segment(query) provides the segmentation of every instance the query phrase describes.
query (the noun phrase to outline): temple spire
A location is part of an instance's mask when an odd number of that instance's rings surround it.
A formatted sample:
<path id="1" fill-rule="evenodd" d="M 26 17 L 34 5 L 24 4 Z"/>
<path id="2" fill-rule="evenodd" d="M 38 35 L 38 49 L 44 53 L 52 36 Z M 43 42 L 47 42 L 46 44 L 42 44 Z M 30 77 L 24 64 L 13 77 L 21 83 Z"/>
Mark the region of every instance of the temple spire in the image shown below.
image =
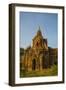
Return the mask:
<path id="1" fill-rule="evenodd" d="M 37 32 L 37 35 L 42 35 L 40 27 L 40 25 Z"/>
<path id="2" fill-rule="evenodd" d="M 38 30 L 42 30 L 40 28 L 40 25 Z"/>

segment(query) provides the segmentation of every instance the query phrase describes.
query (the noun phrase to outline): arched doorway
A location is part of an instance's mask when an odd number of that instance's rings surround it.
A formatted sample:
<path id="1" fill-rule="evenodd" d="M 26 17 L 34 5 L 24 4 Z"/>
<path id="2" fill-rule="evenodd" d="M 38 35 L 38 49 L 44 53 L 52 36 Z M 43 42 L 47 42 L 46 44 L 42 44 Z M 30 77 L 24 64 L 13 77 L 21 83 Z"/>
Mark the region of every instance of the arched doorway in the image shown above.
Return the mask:
<path id="1" fill-rule="evenodd" d="M 42 68 L 43 70 L 45 66 L 44 65 L 44 55 L 42 58 Z"/>
<path id="2" fill-rule="evenodd" d="M 36 68 L 36 60 L 34 58 L 32 61 L 32 70 L 35 70 Z"/>
<path id="3" fill-rule="evenodd" d="M 42 59 L 42 69 L 43 69 L 48 67 L 48 61 L 47 56 L 43 56 Z"/>

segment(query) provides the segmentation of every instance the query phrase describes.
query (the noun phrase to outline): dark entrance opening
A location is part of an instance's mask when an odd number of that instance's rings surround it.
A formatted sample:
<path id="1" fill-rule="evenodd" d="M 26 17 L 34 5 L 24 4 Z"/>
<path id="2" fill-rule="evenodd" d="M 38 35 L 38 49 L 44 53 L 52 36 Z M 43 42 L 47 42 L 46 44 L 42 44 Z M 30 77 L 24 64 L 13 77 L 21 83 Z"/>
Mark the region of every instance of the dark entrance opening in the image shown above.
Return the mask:
<path id="1" fill-rule="evenodd" d="M 34 58 L 32 61 L 32 70 L 35 70 L 36 68 L 36 60 Z"/>
<path id="2" fill-rule="evenodd" d="M 44 55 L 42 58 L 42 68 L 44 69 L 45 68 L 44 63 Z"/>
<path id="3" fill-rule="evenodd" d="M 42 61 L 42 67 L 43 69 L 48 67 L 48 66 L 47 63 L 48 65 L 47 56 L 43 56 Z"/>

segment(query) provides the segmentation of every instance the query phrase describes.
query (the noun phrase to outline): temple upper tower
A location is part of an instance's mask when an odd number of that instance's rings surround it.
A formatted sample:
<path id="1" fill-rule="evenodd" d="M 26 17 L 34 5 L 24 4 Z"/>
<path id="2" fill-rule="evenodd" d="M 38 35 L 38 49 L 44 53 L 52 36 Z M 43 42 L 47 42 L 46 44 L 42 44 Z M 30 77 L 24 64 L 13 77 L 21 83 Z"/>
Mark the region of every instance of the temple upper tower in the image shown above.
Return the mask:
<path id="1" fill-rule="evenodd" d="M 33 47 L 32 45 L 33 49 L 37 50 L 36 49 L 38 50 L 39 49 L 48 49 L 47 43 L 47 39 L 45 39 L 42 35 L 42 31 L 41 33 L 40 25 L 39 27 L 36 35 L 33 39 Z"/>

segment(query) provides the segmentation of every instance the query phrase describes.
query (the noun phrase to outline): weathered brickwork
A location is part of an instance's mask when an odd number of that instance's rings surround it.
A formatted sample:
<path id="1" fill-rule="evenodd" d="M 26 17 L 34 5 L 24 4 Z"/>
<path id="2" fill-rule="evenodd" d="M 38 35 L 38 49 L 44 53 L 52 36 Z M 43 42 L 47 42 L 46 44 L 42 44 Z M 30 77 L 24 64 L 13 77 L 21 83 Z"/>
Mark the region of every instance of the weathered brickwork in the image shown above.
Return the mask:
<path id="1" fill-rule="evenodd" d="M 58 51 L 57 48 L 52 48 L 48 47 L 48 44 L 47 39 L 43 38 L 40 28 L 39 29 L 36 35 L 32 40 L 32 46 L 29 46 L 27 49 L 23 50 L 25 49 L 20 49 L 20 60 L 21 70 L 31 71 L 34 70 L 43 70 L 45 68 L 50 68 L 53 64 L 57 64 L 57 55 Z"/>

